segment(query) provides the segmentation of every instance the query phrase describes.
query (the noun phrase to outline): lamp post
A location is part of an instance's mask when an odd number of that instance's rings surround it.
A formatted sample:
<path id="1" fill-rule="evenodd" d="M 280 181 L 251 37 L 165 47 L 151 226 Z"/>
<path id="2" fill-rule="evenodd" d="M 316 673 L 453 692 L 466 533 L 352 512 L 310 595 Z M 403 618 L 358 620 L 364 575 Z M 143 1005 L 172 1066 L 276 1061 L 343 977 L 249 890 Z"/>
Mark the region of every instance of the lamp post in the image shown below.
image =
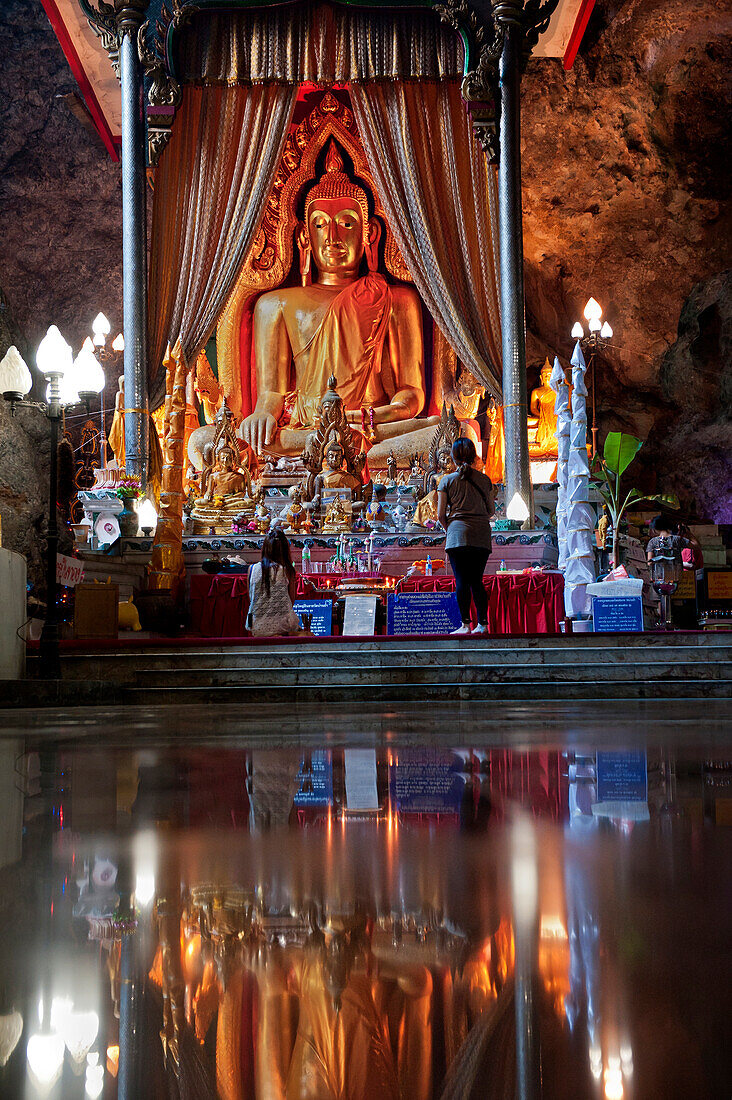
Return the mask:
<path id="1" fill-rule="evenodd" d="M 602 322 L 602 307 L 594 297 L 590 297 L 584 308 L 584 316 L 588 324 L 589 333 L 585 334 L 582 324 L 578 320 L 574 325 L 571 331 L 572 338 L 580 341 L 581 347 L 589 355 L 589 368 L 591 372 L 592 398 L 592 422 L 591 426 L 592 440 L 592 457 L 594 458 L 597 452 L 596 389 L 596 382 L 595 361 L 597 352 L 603 350 L 613 335 L 613 330 L 607 321 Z"/>
<path id="2" fill-rule="evenodd" d="M 17 348 L 11 346 L 0 364 L 0 391 L 10 404 L 12 416 L 18 404 L 43 409 L 50 423 L 49 507 L 46 567 L 47 593 L 47 611 L 40 642 L 41 674 L 47 678 L 58 678 L 60 674 L 59 649 L 59 626 L 57 608 L 58 587 L 57 573 L 58 535 L 57 508 L 57 468 L 58 430 L 63 408 L 82 403 L 89 409 L 89 402 L 104 388 L 104 372 L 90 349 L 85 345 L 74 361 L 71 347 L 67 344 L 57 327 L 52 325 L 39 346 L 36 357 L 37 366 L 48 382 L 45 402 L 27 401 L 32 384 L 32 377 Z"/>

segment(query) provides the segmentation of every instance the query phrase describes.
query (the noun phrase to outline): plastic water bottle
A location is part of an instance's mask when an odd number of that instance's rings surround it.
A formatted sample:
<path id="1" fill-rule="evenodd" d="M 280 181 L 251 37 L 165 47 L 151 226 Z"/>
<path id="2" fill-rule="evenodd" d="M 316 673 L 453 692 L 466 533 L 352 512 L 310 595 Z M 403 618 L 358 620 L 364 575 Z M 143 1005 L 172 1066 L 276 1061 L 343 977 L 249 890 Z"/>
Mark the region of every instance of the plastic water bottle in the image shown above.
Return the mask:
<path id="1" fill-rule="evenodd" d="M 501 559 L 499 567 L 498 572 L 506 572 L 507 570 L 506 564 L 505 560 Z"/>
<path id="2" fill-rule="evenodd" d="M 426 560 L 425 572 L 425 576 L 433 576 L 433 569 L 431 557 L 429 554 Z"/>
<path id="3" fill-rule="evenodd" d="M 311 571 L 311 553 L 309 545 L 305 544 L 302 551 L 302 573 L 308 573 Z"/>

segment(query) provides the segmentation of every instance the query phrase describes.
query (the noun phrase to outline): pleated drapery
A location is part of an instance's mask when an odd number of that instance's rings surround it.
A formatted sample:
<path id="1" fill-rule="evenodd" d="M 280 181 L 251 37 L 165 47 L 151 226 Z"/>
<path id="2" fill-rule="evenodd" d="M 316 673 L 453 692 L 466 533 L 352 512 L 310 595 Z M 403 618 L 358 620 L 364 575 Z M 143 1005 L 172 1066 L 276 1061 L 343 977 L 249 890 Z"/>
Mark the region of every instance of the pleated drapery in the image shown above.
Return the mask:
<path id="1" fill-rule="evenodd" d="M 375 79 L 459 79 L 463 74 L 464 46 L 457 32 L 441 23 L 434 12 L 415 9 L 407 11 L 380 11 L 375 7 L 362 9 L 319 3 L 300 3 L 263 9 L 213 12 L 207 10 L 193 16 L 177 35 L 176 74 L 183 83 L 225 84 L 267 82 L 326 84 Z"/>
<path id="2" fill-rule="evenodd" d="M 209 339 L 239 273 L 258 226 L 287 135 L 296 96 L 296 88 L 282 85 L 258 85 L 249 87 L 185 88 L 169 145 L 164 149 L 155 177 L 148 305 L 151 393 L 151 406 L 157 408 L 164 394 L 165 378 L 161 368 L 167 344 L 178 346 L 185 361 L 190 365 Z"/>
<path id="3" fill-rule="evenodd" d="M 456 81 L 376 82 L 351 85 L 351 100 L 360 135 L 389 224 L 419 293 L 461 361 L 497 400 L 501 399 L 501 354 L 497 201 L 495 177 L 471 132 L 471 124 Z"/>
<path id="4" fill-rule="evenodd" d="M 154 409 L 165 396 L 161 506 L 149 577 L 150 588 L 175 589 L 184 574 L 182 554 L 182 515 L 187 372 L 210 337 L 232 289 L 259 224 L 289 129 L 297 88 L 283 85 L 259 85 L 250 87 L 185 88 L 170 142 L 161 158 L 155 179 L 150 276 L 148 294 L 151 404 Z"/>

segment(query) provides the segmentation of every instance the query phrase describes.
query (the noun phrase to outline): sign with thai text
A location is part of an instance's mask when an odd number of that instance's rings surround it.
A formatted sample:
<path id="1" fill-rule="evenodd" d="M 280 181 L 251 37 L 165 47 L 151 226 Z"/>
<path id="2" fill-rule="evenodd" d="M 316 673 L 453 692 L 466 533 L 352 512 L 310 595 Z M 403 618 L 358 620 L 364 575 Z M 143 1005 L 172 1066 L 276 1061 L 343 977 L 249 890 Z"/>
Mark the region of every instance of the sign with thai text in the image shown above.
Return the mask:
<path id="1" fill-rule="evenodd" d="M 392 800 L 400 813 L 459 814 L 465 788 L 465 778 L 462 758 L 448 750 L 420 748 L 416 749 L 402 749 L 396 753 L 390 776 Z"/>
<path id="2" fill-rule="evenodd" d="M 707 592 L 709 600 L 732 600 L 732 570 L 708 570 L 706 575 L 707 581 Z"/>
<path id="3" fill-rule="evenodd" d="M 455 593 L 444 592 L 442 593 L 399 593 L 389 596 L 387 602 L 387 631 L 388 635 L 433 634 L 449 634 L 461 625 L 461 618 Z"/>
<path id="4" fill-rule="evenodd" d="M 592 600 L 593 610 L 593 628 L 595 632 L 641 632 L 644 630 L 642 596 L 626 596 L 606 597 L 594 596 Z"/>
<path id="5" fill-rule="evenodd" d="M 74 587 L 83 580 L 85 570 L 83 562 L 76 558 L 61 554 L 57 554 L 57 583 L 67 587 Z"/>
<path id="6" fill-rule="evenodd" d="M 645 752 L 640 751 L 624 752 L 603 752 L 597 751 L 597 788 L 598 802 L 643 802 L 647 800 L 647 768 Z"/>
<path id="7" fill-rule="evenodd" d="M 332 634 L 332 601 L 328 599 L 319 599 L 315 600 L 298 600 L 292 605 L 300 620 L 301 627 L 305 629 L 305 623 L 302 615 L 310 616 L 310 630 L 312 634 L 320 636 L 328 636 Z"/>
<path id="8" fill-rule="evenodd" d="M 298 775 L 298 790 L 294 797 L 294 804 L 299 807 L 313 807 L 326 806 L 332 804 L 333 798 L 333 781 L 332 754 L 330 750 L 313 750 L 308 757 L 302 759 Z"/>

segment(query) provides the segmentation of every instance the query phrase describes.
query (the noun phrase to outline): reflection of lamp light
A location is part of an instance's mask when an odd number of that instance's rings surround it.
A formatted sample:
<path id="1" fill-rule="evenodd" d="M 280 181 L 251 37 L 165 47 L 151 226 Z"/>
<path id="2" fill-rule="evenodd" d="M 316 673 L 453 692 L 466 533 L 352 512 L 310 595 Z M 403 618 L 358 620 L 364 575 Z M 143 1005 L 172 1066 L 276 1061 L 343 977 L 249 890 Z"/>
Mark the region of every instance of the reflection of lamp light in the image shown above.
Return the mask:
<path id="1" fill-rule="evenodd" d="M 32 384 L 32 377 L 26 364 L 16 347 L 11 345 L 0 363 L 0 389 L 5 399 L 13 403 L 21 400 L 30 391 Z"/>
<path id="2" fill-rule="evenodd" d="M 27 1058 L 29 1069 L 35 1084 L 44 1093 L 48 1092 L 55 1083 L 59 1076 L 63 1065 L 64 1051 L 64 1041 L 59 1035 L 51 1033 L 42 1033 L 30 1036 L 27 1046 Z"/>
<path id="3" fill-rule="evenodd" d="M 529 511 L 525 502 L 518 492 L 515 493 L 506 510 L 506 515 L 509 520 L 524 522 L 529 518 Z"/>
<path id="4" fill-rule="evenodd" d="M 83 1012 L 72 1011 L 64 1019 L 59 1030 L 71 1057 L 77 1064 L 83 1061 L 95 1040 L 100 1022 L 97 1013 L 93 1011 Z"/>
<path id="5" fill-rule="evenodd" d="M 97 1100 L 103 1090 L 104 1067 L 95 1061 L 90 1062 L 87 1067 L 85 1081 L 85 1094 L 92 1100 Z"/>
<path id="6" fill-rule="evenodd" d="M 599 303 L 591 296 L 584 308 L 584 317 L 589 322 L 595 319 L 600 319 L 602 316 L 602 308 Z"/>
<path id="7" fill-rule="evenodd" d="M 157 524 L 157 512 L 152 502 L 149 498 L 145 498 L 141 503 L 137 509 L 139 525 L 144 535 L 151 536 Z"/>
<path id="8" fill-rule="evenodd" d="M 106 1068 L 111 1075 L 116 1078 L 118 1073 L 119 1061 L 119 1044 L 107 1046 L 106 1057 Z"/>
<path id="9" fill-rule="evenodd" d="M 578 320 L 574 325 L 571 331 L 571 335 L 573 339 L 582 339 L 584 336 L 584 330 L 582 325 Z"/>
<path id="10" fill-rule="evenodd" d="M 92 323 L 93 339 L 94 346 L 103 347 L 106 342 L 106 335 L 108 335 L 111 329 L 110 323 L 104 314 L 100 312 L 95 318 Z"/>

